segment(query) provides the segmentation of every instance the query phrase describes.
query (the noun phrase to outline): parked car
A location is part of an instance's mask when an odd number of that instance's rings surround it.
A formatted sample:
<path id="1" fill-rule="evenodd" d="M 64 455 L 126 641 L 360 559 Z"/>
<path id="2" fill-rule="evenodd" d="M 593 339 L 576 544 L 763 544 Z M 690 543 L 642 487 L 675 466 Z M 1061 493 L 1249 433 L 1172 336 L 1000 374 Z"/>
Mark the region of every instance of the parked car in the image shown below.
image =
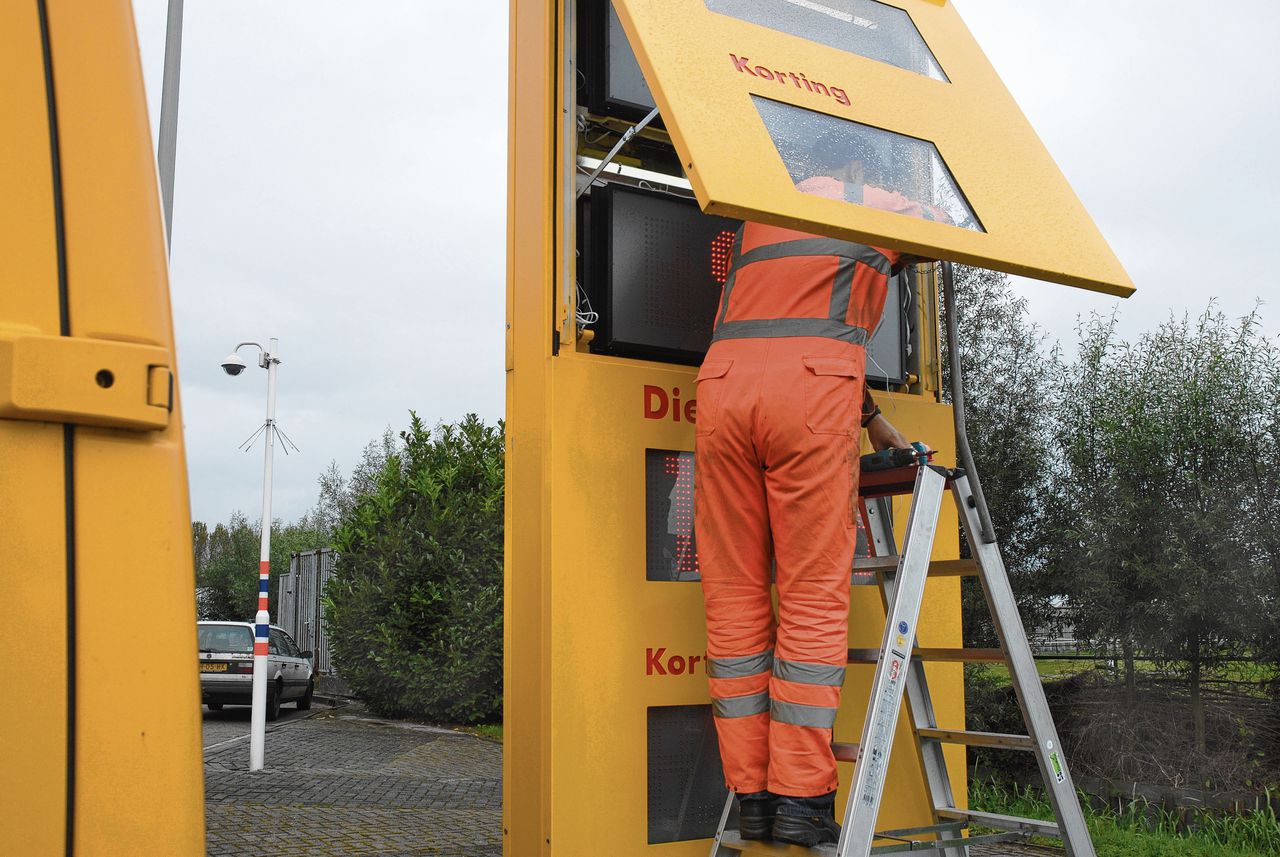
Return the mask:
<path id="1" fill-rule="evenodd" d="M 225 704 L 250 705 L 252 700 L 254 624 L 242 622 L 200 621 L 198 625 L 198 657 L 202 702 L 214 711 L 221 710 Z M 299 710 L 310 709 L 314 688 L 311 651 L 300 651 L 293 639 L 281 628 L 271 625 L 269 632 L 267 719 L 274 720 L 278 717 L 281 703 L 294 700 Z"/>

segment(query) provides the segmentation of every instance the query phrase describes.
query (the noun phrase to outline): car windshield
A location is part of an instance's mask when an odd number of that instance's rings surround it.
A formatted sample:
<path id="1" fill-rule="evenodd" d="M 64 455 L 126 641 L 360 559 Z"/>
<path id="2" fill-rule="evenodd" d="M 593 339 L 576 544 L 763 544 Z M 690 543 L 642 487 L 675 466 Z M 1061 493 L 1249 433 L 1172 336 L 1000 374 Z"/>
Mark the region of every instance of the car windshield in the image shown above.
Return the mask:
<path id="1" fill-rule="evenodd" d="M 253 650 L 253 638 L 249 627 L 235 625 L 198 625 L 198 639 L 199 651 L 203 653 L 226 653 L 251 654 Z"/>

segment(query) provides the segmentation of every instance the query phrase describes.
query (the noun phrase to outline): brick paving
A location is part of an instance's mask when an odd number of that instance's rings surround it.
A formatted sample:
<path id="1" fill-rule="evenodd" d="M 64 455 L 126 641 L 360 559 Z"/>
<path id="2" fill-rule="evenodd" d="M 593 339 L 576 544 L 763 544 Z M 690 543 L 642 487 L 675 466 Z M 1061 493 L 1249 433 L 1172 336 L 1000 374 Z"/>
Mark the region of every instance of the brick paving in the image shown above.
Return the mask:
<path id="1" fill-rule="evenodd" d="M 209 857 L 270 853 L 276 855 L 435 855 L 439 857 L 501 857 L 501 745 L 477 737 L 407 724 L 392 724 L 370 718 L 355 706 L 314 715 L 273 730 L 267 735 L 266 770 L 250 774 L 247 769 L 247 740 L 212 747 L 205 755 L 207 851 Z"/>
<path id="2" fill-rule="evenodd" d="M 272 726 L 267 735 L 265 771 L 248 773 L 248 739 L 228 739 L 207 722 L 205 763 L 207 854 L 211 857 L 270 854 L 286 857 L 356 855 L 462 857 L 501 857 L 501 745 L 481 738 L 418 725 L 392 723 L 371 718 L 357 705 L 315 713 Z M 972 847 L 971 857 L 1043 857 L 1064 852 L 1013 844 Z"/>

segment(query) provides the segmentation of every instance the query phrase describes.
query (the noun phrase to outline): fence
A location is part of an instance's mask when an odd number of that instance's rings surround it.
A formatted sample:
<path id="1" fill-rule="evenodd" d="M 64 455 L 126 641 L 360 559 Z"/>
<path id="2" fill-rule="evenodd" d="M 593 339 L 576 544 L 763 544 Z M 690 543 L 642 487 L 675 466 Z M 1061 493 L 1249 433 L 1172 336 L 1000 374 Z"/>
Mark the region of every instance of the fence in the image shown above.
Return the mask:
<path id="1" fill-rule="evenodd" d="M 314 668 L 318 675 L 333 675 L 324 625 L 323 589 L 332 575 L 336 553 L 330 547 L 308 551 L 292 552 L 290 560 L 289 572 L 278 577 L 278 622 L 294 639 L 301 649 L 314 652 Z"/>

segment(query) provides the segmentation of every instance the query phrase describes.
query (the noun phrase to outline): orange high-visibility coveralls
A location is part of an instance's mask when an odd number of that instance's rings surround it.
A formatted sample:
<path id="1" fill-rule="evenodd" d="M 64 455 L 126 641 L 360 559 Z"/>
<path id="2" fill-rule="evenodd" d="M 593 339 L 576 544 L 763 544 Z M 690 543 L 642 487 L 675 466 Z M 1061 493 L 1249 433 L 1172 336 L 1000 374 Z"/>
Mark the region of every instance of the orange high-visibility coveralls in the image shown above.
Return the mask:
<path id="1" fill-rule="evenodd" d="M 900 254 L 749 221 L 738 233 L 710 347 L 697 378 L 695 526 L 707 622 L 709 683 L 727 786 L 739 794 L 764 791 L 799 797 L 821 796 L 835 790 L 839 781 L 830 745 L 847 658 L 847 626 L 856 528 L 860 425 L 864 387 L 865 342 L 882 314 L 888 275 Z M 776 576 L 780 609 L 775 623 L 770 597 L 771 576 Z"/>

